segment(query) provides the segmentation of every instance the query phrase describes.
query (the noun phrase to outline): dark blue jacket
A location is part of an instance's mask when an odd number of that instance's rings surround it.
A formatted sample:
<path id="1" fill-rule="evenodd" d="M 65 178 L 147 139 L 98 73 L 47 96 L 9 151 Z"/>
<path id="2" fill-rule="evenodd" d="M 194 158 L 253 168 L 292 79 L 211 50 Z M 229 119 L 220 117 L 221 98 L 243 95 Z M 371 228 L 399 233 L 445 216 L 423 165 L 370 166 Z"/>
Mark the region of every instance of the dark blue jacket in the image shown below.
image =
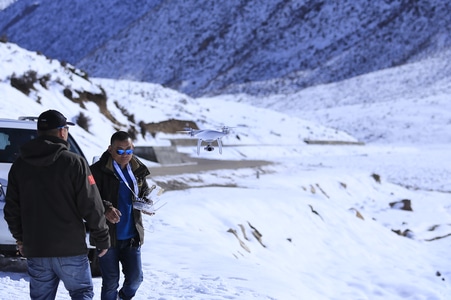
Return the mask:
<path id="1" fill-rule="evenodd" d="M 120 181 L 114 170 L 113 160 L 109 152 L 105 151 L 98 162 L 90 166 L 102 198 L 106 210 L 109 206 L 118 207 L 118 197 Z M 147 167 L 135 156 L 133 156 L 130 162 L 132 171 L 137 181 L 138 187 L 138 197 L 145 198 L 149 195 L 150 191 L 146 178 L 150 173 Z M 140 244 L 144 244 L 144 231 L 141 211 L 133 208 L 133 214 L 135 226 L 139 236 Z M 109 228 L 111 243 L 113 247 L 116 245 L 116 225 L 107 221 Z"/>

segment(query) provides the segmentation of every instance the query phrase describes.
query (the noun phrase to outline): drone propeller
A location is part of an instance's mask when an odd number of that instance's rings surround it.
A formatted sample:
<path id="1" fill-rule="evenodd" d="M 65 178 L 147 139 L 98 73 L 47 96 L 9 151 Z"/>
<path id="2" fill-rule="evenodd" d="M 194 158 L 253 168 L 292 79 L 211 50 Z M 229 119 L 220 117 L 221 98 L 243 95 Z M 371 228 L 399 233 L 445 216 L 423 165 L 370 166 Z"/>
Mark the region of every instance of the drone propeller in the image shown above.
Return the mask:
<path id="1" fill-rule="evenodd" d="M 184 130 L 180 130 L 176 132 L 185 133 L 189 133 L 193 131 L 193 129 L 191 128 L 184 128 Z"/>
<path id="2" fill-rule="evenodd" d="M 191 128 L 184 128 L 184 130 L 178 131 L 176 132 L 181 133 L 187 133 L 191 135 L 189 136 L 194 136 L 194 132 L 196 132 Z"/>
<path id="3" fill-rule="evenodd" d="M 223 126 L 221 127 L 221 131 L 225 133 L 229 133 L 231 129 L 235 128 L 237 127 Z"/>

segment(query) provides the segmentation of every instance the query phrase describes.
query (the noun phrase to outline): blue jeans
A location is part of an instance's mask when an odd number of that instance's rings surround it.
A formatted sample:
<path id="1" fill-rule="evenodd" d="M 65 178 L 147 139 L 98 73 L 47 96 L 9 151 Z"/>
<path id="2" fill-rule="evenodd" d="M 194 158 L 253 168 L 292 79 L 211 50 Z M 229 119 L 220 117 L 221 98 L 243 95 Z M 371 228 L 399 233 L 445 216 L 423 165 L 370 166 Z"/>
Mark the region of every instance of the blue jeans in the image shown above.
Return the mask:
<path id="1" fill-rule="evenodd" d="M 89 263 L 87 255 L 78 255 L 80 256 L 60 257 L 49 257 L 27 258 L 28 272 L 30 276 L 30 298 L 34 300 L 40 300 L 55 299 L 60 279 L 63 282 L 65 287 L 69 292 L 71 299 L 83 300 L 92 299 L 94 295 L 93 290 L 93 286 Z"/>
<path id="2" fill-rule="evenodd" d="M 99 258 L 99 264 L 102 275 L 102 279 L 101 300 L 116 300 L 119 294 L 120 299 L 132 299 L 136 293 L 143 280 L 143 274 L 142 270 L 140 246 L 138 244 L 134 245 L 133 240 L 129 239 L 130 240 L 117 241 L 116 247 L 111 247 L 105 255 Z M 124 283 L 118 294 L 120 276 L 119 263 L 121 263 L 124 276 Z"/>

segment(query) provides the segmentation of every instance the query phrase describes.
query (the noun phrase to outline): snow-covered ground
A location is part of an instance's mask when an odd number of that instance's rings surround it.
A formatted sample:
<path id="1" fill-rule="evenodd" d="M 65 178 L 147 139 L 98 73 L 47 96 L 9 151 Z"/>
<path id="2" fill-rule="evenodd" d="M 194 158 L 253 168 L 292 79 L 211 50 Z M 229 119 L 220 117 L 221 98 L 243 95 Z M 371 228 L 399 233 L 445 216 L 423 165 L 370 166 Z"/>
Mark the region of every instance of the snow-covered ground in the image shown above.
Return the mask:
<path id="1" fill-rule="evenodd" d="M 451 144 L 443 139 L 442 131 L 450 130 L 451 123 L 432 123 L 420 132 L 422 140 L 407 139 L 402 126 L 388 118 L 384 123 L 389 141 L 380 140 L 362 145 L 308 145 L 303 142 L 304 138 L 355 141 L 351 130 L 341 131 L 285 113 L 234 101 L 233 97 L 194 99 L 153 84 L 93 79 L 92 89 L 101 84 L 110 98 L 109 108 L 119 122 L 126 123 L 127 119 L 111 101 L 116 101 L 135 115 L 135 121 L 156 122 L 170 118 L 189 119 L 197 122 L 202 129 L 223 125 L 238 126 L 224 141 L 223 153 L 202 151 L 200 157 L 218 159 L 265 159 L 275 163 L 256 169 L 224 170 L 164 177 L 149 177 L 150 182 L 183 181 L 194 188 L 183 190 L 167 190 L 160 198 L 160 203 L 167 203 L 153 217 L 145 216 L 146 242 L 142 247 L 143 255 L 144 281 L 135 299 L 313 299 L 317 300 L 380 299 L 414 299 L 443 300 L 451 298 L 451 264 L 448 258 L 451 240 L 451 204 L 448 162 L 451 158 Z M 49 108 L 57 108 L 70 118 L 85 110 L 61 96 L 61 91 L 56 84 L 53 91 L 37 86 L 38 92 L 28 97 L 11 88 L 7 78 L 23 63 L 33 65 L 35 70 L 42 70 L 47 62 L 31 62 L 26 54 L 8 70 L 0 69 L 0 103 L 2 116 L 36 115 Z M 99 112 L 95 104 L 89 104 L 90 134 L 79 128 L 70 131 L 79 139 L 88 157 L 100 154 L 107 146 L 113 127 Z M 0 272 L 0 299 L 23 299 L 28 297 L 28 277 L 26 273 Z M 353 99 L 353 112 L 326 106 L 321 108 L 323 114 L 330 108 L 330 113 L 351 124 L 360 106 L 368 118 L 360 118 L 359 128 L 371 128 L 372 118 L 369 97 Z M 441 122 L 451 110 L 451 102 L 445 101 L 450 93 L 447 83 L 443 83 L 442 93 L 427 94 L 428 88 L 422 90 L 424 98 L 433 97 L 445 116 L 437 119 Z M 412 124 L 422 117 L 421 112 L 430 112 L 430 101 L 416 102 L 419 114 L 409 114 Z M 401 97 L 386 102 L 396 111 L 409 110 L 409 102 Z M 162 144 L 167 135 L 157 135 L 156 139 L 142 137 L 136 144 Z M 323 85 L 314 92 L 325 97 L 333 92 L 334 86 Z M 0 42 L 0 62 L 12 59 Z M 61 284 L 56 299 L 69 299 L 68 293 Z M 94 278 L 96 300 L 100 296 L 101 278 Z M 410 200 L 412 211 L 400 210 L 402 200 Z M 195 147 L 186 147 L 178 150 L 195 156 Z M 387 81 L 387 88 L 393 89 L 393 81 Z M 406 232 L 406 238 L 392 231 Z M 370 84 L 365 92 L 372 94 Z M 14 56 L 22 52 L 14 48 Z M 397 134 L 403 139 L 396 143 Z M 423 78 L 417 77 L 419 87 Z M 363 75 L 358 84 L 366 81 Z"/>

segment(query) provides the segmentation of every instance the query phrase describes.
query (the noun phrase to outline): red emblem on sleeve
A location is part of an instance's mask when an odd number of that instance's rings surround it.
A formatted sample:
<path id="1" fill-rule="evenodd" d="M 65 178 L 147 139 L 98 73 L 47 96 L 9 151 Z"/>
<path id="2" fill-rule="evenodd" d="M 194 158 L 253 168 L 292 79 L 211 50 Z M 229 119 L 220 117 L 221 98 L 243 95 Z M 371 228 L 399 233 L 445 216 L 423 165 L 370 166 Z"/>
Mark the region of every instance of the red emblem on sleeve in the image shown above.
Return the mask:
<path id="1" fill-rule="evenodd" d="M 96 184 L 95 180 L 93 176 L 94 175 L 88 175 L 88 181 L 90 185 L 92 185 Z"/>

